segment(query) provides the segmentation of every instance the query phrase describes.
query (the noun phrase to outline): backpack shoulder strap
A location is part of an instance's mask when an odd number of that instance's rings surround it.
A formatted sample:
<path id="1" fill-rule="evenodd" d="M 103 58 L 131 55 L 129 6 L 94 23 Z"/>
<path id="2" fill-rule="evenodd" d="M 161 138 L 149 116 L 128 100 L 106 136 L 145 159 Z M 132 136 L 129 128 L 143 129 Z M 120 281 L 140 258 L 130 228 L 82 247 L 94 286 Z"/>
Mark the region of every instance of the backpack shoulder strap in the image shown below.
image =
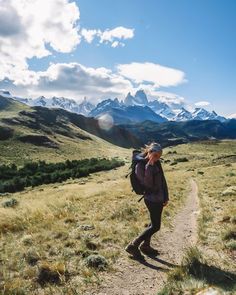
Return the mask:
<path id="1" fill-rule="evenodd" d="M 142 150 L 134 149 L 132 152 L 131 164 L 129 168 L 130 169 L 132 170 L 126 174 L 125 177 L 127 178 L 132 172 L 135 167 L 135 166 L 139 161 L 143 161 L 147 159 L 144 159 L 141 155 L 142 152 L 140 151 Z"/>

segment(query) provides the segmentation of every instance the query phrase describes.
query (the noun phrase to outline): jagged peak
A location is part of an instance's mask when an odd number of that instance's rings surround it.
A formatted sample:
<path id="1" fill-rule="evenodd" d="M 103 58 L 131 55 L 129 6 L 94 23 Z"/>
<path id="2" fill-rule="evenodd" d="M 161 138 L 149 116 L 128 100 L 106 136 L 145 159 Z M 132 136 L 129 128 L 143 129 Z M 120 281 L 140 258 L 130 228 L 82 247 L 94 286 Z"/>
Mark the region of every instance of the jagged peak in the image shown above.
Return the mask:
<path id="1" fill-rule="evenodd" d="M 146 94 L 144 90 L 142 89 L 140 89 L 136 91 L 135 96 L 139 95 L 140 94 L 147 96 L 146 95 Z"/>
<path id="2" fill-rule="evenodd" d="M 39 100 L 43 100 L 47 98 L 44 96 L 40 96 L 36 99 Z"/>
<path id="3" fill-rule="evenodd" d="M 190 113 L 186 108 L 182 107 L 181 106 L 180 113 L 185 112 L 186 113 Z"/>
<path id="4" fill-rule="evenodd" d="M 126 98 L 131 97 L 133 98 L 132 94 L 130 93 L 132 92 L 128 92 L 128 95 L 127 93 Z"/>
<path id="5" fill-rule="evenodd" d="M 204 112 L 209 112 L 203 108 L 198 107 L 194 109 L 193 113 Z"/>

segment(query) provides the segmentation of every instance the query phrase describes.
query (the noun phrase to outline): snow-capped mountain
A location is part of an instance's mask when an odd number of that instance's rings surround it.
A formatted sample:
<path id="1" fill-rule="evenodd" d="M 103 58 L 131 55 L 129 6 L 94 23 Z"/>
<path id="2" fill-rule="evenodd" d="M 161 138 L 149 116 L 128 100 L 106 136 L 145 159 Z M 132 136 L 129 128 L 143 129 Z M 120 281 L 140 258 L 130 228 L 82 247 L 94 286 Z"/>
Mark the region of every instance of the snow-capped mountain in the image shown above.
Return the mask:
<path id="1" fill-rule="evenodd" d="M 90 113 L 93 108 L 94 110 L 95 105 L 88 101 L 86 97 L 85 96 L 83 100 L 79 105 L 78 113 L 81 114 L 82 114 L 86 116 Z"/>
<path id="2" fill-rule="evenodd" d="M 153 111 L 147 106 L 140 106 L 136 105 L 134 106 L 129 106 L 113 107 L 109 108 L 105 111 L 102 111 L 94 117 L 99 119 L 99 118 L 105 116 L 103 115 L 108 115 L 112 117 L 114 125 L 115 124 L 125 124 L 141 122 L 147 120 L 154 121 L 152 122 L 161 123 L 169 120 L 164 118 L 157 114 Z"/>
<path id="3" fill-rule="evenodd" d="M 191 120 L 193 119 L 192 114 L 192 113 L 188 111 L 183 107 L 180 110 L 180 112 L 176 114 L 176 116 L 172 118 L 174 122 L 175 121 L 184 121 Z"/>
<path id="4" fill-rule="evenodd" d="M 51 108 L 61 108 L 66 110 L 72 112 L 80 114 L 87 116 L 88 114 L 95 106 L 86 99 L 86 96 L 84 99 L 81 103 L 77 103 L 75 100 L 62 97 L 58 97 L 46 98 L 42 96 L 38 98 L 30 101 L 30 105 L 35 106 L 41 106 Z"/>
<path id="5" fill-rule="evenodd" d="M 124 105 L 129 106 L 137 105 L 144 106 L 148 105 L 148 100 L 146 95 L 144 91 L 145 90 L 138 90 L 135 94 L 135 96 L 132 96 L 130 92 L 128 94 L 124 100 Z"/>
<path id="6" fill-rule="evenodd" d="M 218 120 L 222 122 L 226 121 L 227 119 L 222 116 L 220 116 L 214 111 L 210 112 L 202 108 L 196 108 L 191 112 L 182 107 L 179 113 L 173 118 L 171 119 L 174 121 L 178 121 L 197 120 Z"/>
<path id="7" fill-rule="evenodd" d="M 144 90 L 139 90 L 133 95 L 129 92 L 124 100 L 119 101 L 118 98 L 112 99 L 111 98 L 103 100 L 96 105 L 92 103 L 85 98 L 81 103 L 79 103 L 72 99 L 61 97 L 56 97 L 48 98 L 41 96 L 35 99 L 29 98 L 13 97 L 9 91 L 2 89 L 0 91 L 0 95 L 7 97 L 9 97 L 31 106 L 41 106 L 51 108 L 60 108 L 76 113 L 91 117 L 99 117 L 104 114 L 108 113 L 111 115 L 116 116 L 116 122 L 120 122 L 122 117 L 124 121 L 130 121 L 131 117 L 138 121 L 144 119 L 154 120 L 155 122 L 174 121 L 203 120 L 218 120 L 222 122 L 230 119 L 219 115 L 214 111 L 208 111 L 203 108 L 196 108 L 192 111 L 188 110 L 184 107 L 175 103 L 163 102 L 164 98 L 163 96 L 153 100 L 148 100 L 147 96 Z M 137 116 L 133 115 L 136 110 Z M 143 116 L 141 113 L 143 110 Z M 125 116 L 129 116 L 126 119 Z M 137 107 L 139 108 L 132 108 Z"/>
<path id="8" fill-rule="evenodd" d="M 116 97 L 114 100 L 110 99 L 104 100 L 96 105 L 97 106 L 87 115 L 92 117 L 99 118 L 104 115 L 108 115 L 112 117 L 115 124 L 118 124 L 134 122 L 141 122 L 145 120 L 151 120 L 159 123 L 167 121 L 167 119 L 162 117 L 156 113 L 149 107 L 141 102 L 147 101 L 145 99 L 145 92 L 141 91 L 134 97 L 129 94 L 127 95 L 125 101 L 120 102 Z M 135 98 L 135 100 L 132 99 Z"/>
<path id="9" fill-rule="evenodd" d="M 138 90 L 133 97 L 130 92 L 128 94 L 124 100 L 124 104 L 127 106 L 133 106 L 137 105 L 142 106 L 147 106 L 152 109 L 155 113 L 159 115 L 163 118 L 169 120 L 173 120 L 180 110 L 179 108 L 175 108 L 179 105 L 174 104 L 172 108 L 171 107 L 171 106 L 166 103 L 162 102 L 162 101 L 157 99 L 150 101 L 148 101 L 146 94 L 143 90 Z"/>
<path id="10" fill-rule="evenodd" d="M 57 97 L 47 98 L 43 96 L 41 96 L 35 99 L 29 98 L 12 97 L 16 100 L 31 106 L 40 106 L 50 108 L 61 108 L 68 111 L 80 114 L 87 116 L 92 109 L 94 109 L 95 105 L 88 101 L 86 97 L 84 97 L 83 102 L 79 103 L 72 99 L 61 97 Z"/>
<path id="11" fill-rule="evenodd" d="M 0 95 L 4 97 L 7 97 L 12 98 L 12 96 L 10 92 L 4 89 L 0 89 Z"/>
<path id="12" fill-rule="evenodd" d="M 153 100 L 148 102 L 148 106 L 155 112 L 164 118 L 167 118 L 165 119 L 169 120 L 173 119 L 178 111 L 179 110 L 172 109 L 166 104 L 157 100 Z"/>
<path id="13" fill-rule="evenodd" d="M 114 100 L 110 99 L 103 100 L 102 102 L 98 103 L 96 107 L 92 109 L 88 115 L 88 116 L 95 117 L 111 109 L 112 108 L 121 108 L 123 107 L 123 103 L 121 102 L 116 98 Z"/>
<path id="14" fill-rule="evenodd" d="M 218 120 L 222 122 L 228 120 L 222 116 L 220 116 L 214 111 L 210 112 L 202 108 L 195 108 L 192 112 L 187 110 L 187 109 L 176 104 L 172 107 L 166 103 L 157 99 L 156 100 L 148 101 L 145 92 L 142 90 L 138 90 L 133 97 L 129 92 L 123 101 L 119 102 L 117 98 L 113 100 L 111 99 L 104 100 L 97 105 L 89 114 L 89 116 L 97 116 L 103 114 L 107 112 L 113 108 L 119 108 L 123 110 L 129 106 L 133 106 L 148 107 L 154 112 L 165 120 L 172 121 L 176 121 L 199 120 Z"/>
<path id="15" fill-rule="evenodd" d="M 32 106 L 41 106 L 45 107 L 47 105 L 48 108 L 51 107 L 51 103 L 49 103 L 48 99 L 47 99 L 43 96 L 41 96 L 37 98 L 33 100 L 34 99 L 30 99 L 29 104 Z"/>
<path id="16" fill-rule="evenodd" d="M 222 122 L 227 120 L 225 119 L 227 118 L 222 117 L 224 116 L 219 116 L 215 111 L 209 112 L 206 110 L 202 108 L 195 108 L 195 109 L 192 113 L 192 119 L 197 120 L 218 120 Z"/>

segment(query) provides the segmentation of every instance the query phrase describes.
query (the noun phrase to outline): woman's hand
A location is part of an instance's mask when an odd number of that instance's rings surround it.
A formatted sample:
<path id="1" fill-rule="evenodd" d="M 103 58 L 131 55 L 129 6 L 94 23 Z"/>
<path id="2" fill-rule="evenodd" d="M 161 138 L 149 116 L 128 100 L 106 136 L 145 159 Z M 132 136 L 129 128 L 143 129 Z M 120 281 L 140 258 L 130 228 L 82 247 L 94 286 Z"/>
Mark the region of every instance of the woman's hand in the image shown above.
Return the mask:
<path id="1" fill-rule="evenodd" d="M 154 165 L 157 160 L 157 155 L 156 157 L 155 153 L 150 153 L 149 158 L 148 164 L 153 165 Z"/>
<path id="2" fill-rule="evenodd" d="M 158 152 L 148 152 L 147 156 L 144 158 L 148 158 L 149 159 L 148 164 L 152 165 L 156 164 L 154 163 L 159 160 L 162 154 L 162 151 Z"/>

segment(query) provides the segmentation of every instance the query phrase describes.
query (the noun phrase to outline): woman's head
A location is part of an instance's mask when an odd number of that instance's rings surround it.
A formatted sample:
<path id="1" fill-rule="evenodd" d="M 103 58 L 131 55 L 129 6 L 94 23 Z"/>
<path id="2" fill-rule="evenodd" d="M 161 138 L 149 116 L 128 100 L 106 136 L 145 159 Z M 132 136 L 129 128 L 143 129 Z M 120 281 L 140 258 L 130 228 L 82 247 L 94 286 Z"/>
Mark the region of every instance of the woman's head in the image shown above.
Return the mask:
<path id="1" fill-rule="evenodd" d="M 148 158 L 152 157 L 152 159 L 156 161 L 159 160 L 162 154 L 162 148 L 160 144 L 156 142 L 151 142 L 151 143 L 147 145 L 148 144 L 145 144 L 145 148 L 143 150 L 143 155 L 146 157 L 144 158 Z"/>

